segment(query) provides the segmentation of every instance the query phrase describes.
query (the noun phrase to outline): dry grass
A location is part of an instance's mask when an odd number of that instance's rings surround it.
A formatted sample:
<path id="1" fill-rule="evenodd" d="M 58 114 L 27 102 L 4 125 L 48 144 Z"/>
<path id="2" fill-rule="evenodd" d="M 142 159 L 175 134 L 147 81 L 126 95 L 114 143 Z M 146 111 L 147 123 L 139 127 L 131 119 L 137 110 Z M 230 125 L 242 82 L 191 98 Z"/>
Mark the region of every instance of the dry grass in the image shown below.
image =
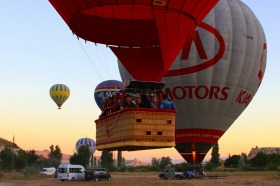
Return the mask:
<path id="1" fill-rule="evenodd" d="M 225 177 L 216 179 L 200 178 L 189 180 L 160 180 L 157 173 L 141 172 L 139 173 L 112 173 L 112 181 L 101 181 L 97 184 L 100 185 L 129 186 L 177 186 L 181 185 L 188 186 L 201 186 L 208 185 L 212 186 L 216 185 L 220 186 L 237 185 L 243 186 L 253 185 L 251 186 L 259 185 L 280 186 L 280 172 L 231 172 L 225 173 L 229 177 Z M 62 182 L 51 176 L 36 174 L 25 177 L 23 173 L 17 172 L 13 172 L 11 173 L 4 173 L 0 179 L 0 186 L 20 186 L 24 185 L 35 186 L 47 186 L 51 185 L 58 186 L 62 185 L 66 186 L 70 185 L 80 186 L 84 186 L 96 184 L 94 181 L 86 182 L 83 181 L 75 182 L 68 181 Z M 217 174 L 224 174 L 219 172 Z M 217 173 L 210 173 L 215 174 Z"/>

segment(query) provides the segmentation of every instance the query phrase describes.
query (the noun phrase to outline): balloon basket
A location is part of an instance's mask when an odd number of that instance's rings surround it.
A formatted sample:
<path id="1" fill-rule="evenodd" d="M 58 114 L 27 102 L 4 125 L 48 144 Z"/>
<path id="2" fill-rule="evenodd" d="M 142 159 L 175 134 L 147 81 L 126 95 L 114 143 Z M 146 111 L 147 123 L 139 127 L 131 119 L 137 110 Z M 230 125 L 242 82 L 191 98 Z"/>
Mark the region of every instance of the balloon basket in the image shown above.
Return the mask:
<path id="1" fill-rule="evenodd" d="M 140 108 L 127 108 L 122 110 L 101 118 L 95 121 L 96 125 L 96 146 L 97 150 L 106 150 L 113 151 L 117 150 L 126 151 L 131 151 L 153 149 L 175 147 L 175 122 L 176 110 L 162 109 Z"/>

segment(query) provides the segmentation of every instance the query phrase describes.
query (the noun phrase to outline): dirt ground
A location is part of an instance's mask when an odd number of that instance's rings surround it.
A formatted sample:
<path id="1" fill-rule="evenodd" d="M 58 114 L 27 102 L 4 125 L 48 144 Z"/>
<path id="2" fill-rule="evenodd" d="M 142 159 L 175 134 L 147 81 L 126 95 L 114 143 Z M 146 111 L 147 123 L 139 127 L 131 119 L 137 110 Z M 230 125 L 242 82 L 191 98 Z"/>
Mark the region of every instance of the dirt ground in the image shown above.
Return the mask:
<path id="1" fill-rule="evenodd" d="M 259 185 L 280 186 L 280 172 L 273 172 L 268 171 L 264 172 L 229 172 L 221 173 L 227 175 L 226 177 L 222 177 L 215 179 L 201 178 L 177 180 L 160 180 L 157 173 L 151 173 L 147 172 L 143 173 L 112 173 L 112 181 L 101 181 L 97 183 L 93 181 L 88 182 L 84 181 L 67 181 L 63 182 L 51 176 L 37 175 L 28 176 L 27 178 L 21 173 L 4 173 L 0 178 L 0 186 L 26 186 L 24 185 L 33 186 L 47 186 L 51 185 L 58 186 L 65 185 L 63 186 L 68 186 L 76 185 L 74 186 L 101 185 L 126 186 L 175 186 L 179 185 L 190 186 L 203 186 L 207 185 L 212 186 L 227 186 L 231 185 L 240 186 L 246 185 L 259 186 Z M 216 173 L 208 173 L 211 174 L 218 174 Z"/>

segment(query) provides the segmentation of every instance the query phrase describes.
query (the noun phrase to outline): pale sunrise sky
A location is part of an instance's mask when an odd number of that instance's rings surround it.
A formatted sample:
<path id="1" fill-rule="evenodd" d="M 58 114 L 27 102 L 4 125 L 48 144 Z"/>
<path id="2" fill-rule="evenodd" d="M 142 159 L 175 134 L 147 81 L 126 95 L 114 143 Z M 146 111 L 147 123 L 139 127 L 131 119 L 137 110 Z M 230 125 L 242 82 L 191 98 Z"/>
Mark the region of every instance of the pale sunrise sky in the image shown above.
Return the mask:
<path id="1" fill-rule="evenodd" d="M 38 150 L 49 149 L 49 145 L 59 145 L 63 153 L 72 155 L 75 150 L 75 144 L 78 139 L 85 137 L 95 139 L 95 129 L 94 120 L 98 118 L 100 111 L 94 100 L 94 89 L 102 81 L 112 79 L 121 80 L 118 69 L 116 57 L 106 47 L 96 47 L 76 38 L 55 10 L 47 0 L 0 0 L 0 82 L 1 86 L 0 107 L 0 137 L 12 141 L 14 134 L 16 145 L 25 150 L 33 149 Z M 243 0 L 253 11 L 263 26 L 267 41 L 267 64 L 265 74 L 259 90 L 250 104 L 222 137 L 219 141 L 221 157 L 226 157 L 230 154 L 248 153 L 252 147 L 280 147 L 280 101 L 279 97 L 280 93 L 279 83 L 280 79 L 280 64 L 278 59 L 280 40 L 279 34 L 280 28 L 279 14 L 280 0 Z M 153 157 L 169 156 L 172 160 L 185 161 L 174 148 L 129 152 L 123 152 L 123 156 L 127 159 L 136 159 L 150 162 Z M 49 95 L 49 90 L 52 85 L 58 83 L 66 84 L 70 88 L 71 96 L 59 111 Z M 210 158 L 211 151 L 209 151 L 205 159 Z M 100 151 L 96 151 L 95 155 L 100 156 Z"/>

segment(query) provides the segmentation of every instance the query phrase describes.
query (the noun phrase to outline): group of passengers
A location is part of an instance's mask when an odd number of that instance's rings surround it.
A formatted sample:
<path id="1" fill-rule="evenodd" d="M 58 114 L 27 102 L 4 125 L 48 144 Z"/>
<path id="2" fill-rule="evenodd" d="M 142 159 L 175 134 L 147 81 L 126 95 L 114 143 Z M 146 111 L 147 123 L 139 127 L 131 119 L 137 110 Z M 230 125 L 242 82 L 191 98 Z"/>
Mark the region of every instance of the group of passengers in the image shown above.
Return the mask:
<path id="1" fill-rule="evenodd" d="M 163 99 L 160 103 L 157 99 L 156 96 L 152 96 L 150 99 L 147 95 L 143 94 L 141 96 L 136 98 L 136 103 L 134 104 L 132 100 L 132 97 L 129 95 L 126 96 L 125 101 L 123 107 L 121 107 L 121 109 L 131 107 L 148 108 L 154 108 L 171 109 L 176 109 L 175 105 L 169 100 L 167 94 L 163 94 L 162 97 Z"/>
<path id="2" fill-rule="evenodd" d="M 176 109 L 175 105 L 168 99 L 168 95 L 167 94 L 163 94 L 162 97 L 162 101 L 160 102 L 158 101 L 156 96 L 151 96 L 150 98 L 146 95 L 144 94 L 140 95 L 142 96 L 136 97 L 135 104 L 132 100 L 132 99 L 131 95 L 127 94 L 125 98 L 125 102 L 124 102 L 123 106 L 119 106 L 119 104 L 115 110 L 121 110 L 125 108 L 135 107 L 142 108 L 152 108 L 171 109 Z M 114 99 L 115 98 L 111 97 L 107 99 L 107 101 L 106 106 L 100 116 L 101 117 L 105 116 L 112 113 L 114 110 Z"/>

